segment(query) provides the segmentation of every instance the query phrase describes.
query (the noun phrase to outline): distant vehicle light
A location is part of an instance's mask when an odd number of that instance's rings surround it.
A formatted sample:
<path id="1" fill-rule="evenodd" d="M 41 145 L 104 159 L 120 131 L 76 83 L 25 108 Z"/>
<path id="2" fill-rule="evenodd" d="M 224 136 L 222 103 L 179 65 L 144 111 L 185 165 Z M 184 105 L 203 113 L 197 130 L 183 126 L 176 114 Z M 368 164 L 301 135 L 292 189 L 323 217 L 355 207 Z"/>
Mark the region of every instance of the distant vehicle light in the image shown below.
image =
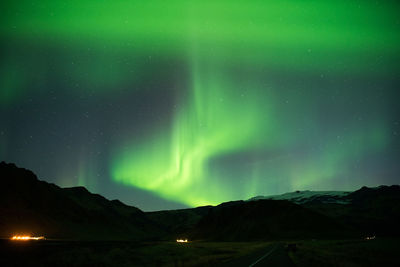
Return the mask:
<path id="1" fill-rule="evenodd" d="M 181 243 L 186 243 L 189 241 L 186 239 L 177 239 L 176 242 Z"/>
<path id="2" fill-rule="evenodd" d="M 16 241 L 21 241 L 36 240 L 43 240 L 46 238 L 42 236 L 37 237 L 27 236 L 14 236 L 10 239 Z"/>
<path id="3" fill-rule="evenodd" d="M 373 240 L 377 237 L 375 236 L 368 236 L 370 237 L 366 237 L 365 240 Z"/>

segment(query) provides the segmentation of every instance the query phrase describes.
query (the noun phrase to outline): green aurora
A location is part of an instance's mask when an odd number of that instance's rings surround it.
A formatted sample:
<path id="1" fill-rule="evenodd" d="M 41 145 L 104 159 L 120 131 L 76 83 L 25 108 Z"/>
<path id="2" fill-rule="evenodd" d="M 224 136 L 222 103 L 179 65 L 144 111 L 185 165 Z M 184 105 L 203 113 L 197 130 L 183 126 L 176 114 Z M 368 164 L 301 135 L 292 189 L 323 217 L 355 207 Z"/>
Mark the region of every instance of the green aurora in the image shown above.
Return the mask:
<path id="1" fill-rule="evenodd" d="M 393 135 L 393 100 L 396 96 L 400 42 L 399 4 L 394 1 L 122 1 L 15 1 L 2 3 L 1 33 L 3 58 L 0 68 L 0 104 L 7 110 L 33 94 L 47 94 L 49 90 L 49 76 L 56 68 L 65 92 L 78 97 L 84 91 L 91 94 L 93 102 L 105 105 L 117 95 L 123 98 L 128 91 L 139 98 L 145 93 L 156 97 L 147 110 L 155 114 L 139 136 L 129 132 L 130 126 L 107 144 L 107 174 L 113 182 L 152 192 L 163 198 L 191 206 L 215 204 L 225 201 L 294 190 L 329 188 L 347 190 L 369 183 L 380 183 L 380 177 L 363 180 L 368 170 L 363 167 L 373 155 L 387 154 L 388 149 L 398 144 Z M 69 182 L 103 190 L 93 171 L 101 164 L 84 153 L 75 172 L 77 182 Z M 55 67 L 41 57 L 54 49 L 60 56 Z M 0 137 L 0 156 L 5 157 L 10 153 L 6 145 L 9 137 Z M 160 109 L 160 95 L 169 95 L 171 100 L 165 109 Z M 124 120 L 125 124 L 140 125 L 144 122 Z M 71 174 L 70 170 L 58 176 L 59 181 Z M 155 87 L 147 85 L 157 80 Z M 90 150 L 86 145 L 80 150 Z M 27 43 L 31 52 L 26 52 Z"/>

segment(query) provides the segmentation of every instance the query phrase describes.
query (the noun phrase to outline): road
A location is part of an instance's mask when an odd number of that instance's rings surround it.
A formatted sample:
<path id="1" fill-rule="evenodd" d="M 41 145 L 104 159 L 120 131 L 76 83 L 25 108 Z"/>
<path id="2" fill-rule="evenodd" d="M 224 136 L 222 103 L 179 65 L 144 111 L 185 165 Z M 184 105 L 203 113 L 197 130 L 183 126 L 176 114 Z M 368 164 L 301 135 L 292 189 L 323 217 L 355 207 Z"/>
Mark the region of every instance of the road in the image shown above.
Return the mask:
<path id="1" fill-rule="evenodd" d="M 276 266 L 283 267 L 293 267 L 295 266 L 287 254 L 284 245 L 280 243 L 276 243 L 269 246 L 263 249 L 228 262 L 222 266 L 243 267 L 247 266 L 250 267 L 256 267 L 267 266 L 272 267 Z"/>

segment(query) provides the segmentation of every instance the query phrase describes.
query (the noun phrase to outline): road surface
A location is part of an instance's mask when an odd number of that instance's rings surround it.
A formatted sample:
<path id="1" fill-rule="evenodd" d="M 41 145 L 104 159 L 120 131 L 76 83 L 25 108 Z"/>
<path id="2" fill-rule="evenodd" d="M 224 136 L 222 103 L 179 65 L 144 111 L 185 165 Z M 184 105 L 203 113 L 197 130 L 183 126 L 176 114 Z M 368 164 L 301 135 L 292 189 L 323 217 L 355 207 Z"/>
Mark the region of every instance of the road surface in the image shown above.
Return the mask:
<path id="1" fill-rule="evenodd" d="M 222 266 L 243 267 L 256 267 L 267 266 L 272 267 L 276 266 L 283 267 L 293 267 L 295 266 L 287 254 L 284 245 L 280 243 L 275 243 L 263 249 L 233 260 L 226 263 Z"/>

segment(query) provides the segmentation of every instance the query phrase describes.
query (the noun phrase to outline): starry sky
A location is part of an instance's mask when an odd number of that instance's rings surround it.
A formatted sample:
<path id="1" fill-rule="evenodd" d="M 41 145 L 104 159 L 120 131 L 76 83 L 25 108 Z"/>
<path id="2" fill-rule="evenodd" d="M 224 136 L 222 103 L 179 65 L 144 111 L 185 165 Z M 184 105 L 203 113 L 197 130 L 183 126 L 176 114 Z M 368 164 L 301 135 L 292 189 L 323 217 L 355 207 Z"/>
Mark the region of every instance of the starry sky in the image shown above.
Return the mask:
<path id="1" fill-rule="evenodd" d="M 64 187 L 83 186 L 110 199 L 118 199 L 147 211 L 219 204 L 224 201 L 246 199 L 258 195 L 278 194 L 296 190 L 355 190 L 365 185 L 398 184 L 400 180 L 400 119 L 399 115 L 400 83 L 400 4 L 396 1 L 347 0 L 219 1 L 104 0 L 36 1 L 21 0 L 0 2 L 0 159 L 32 170 L 42 179 Z"/>

